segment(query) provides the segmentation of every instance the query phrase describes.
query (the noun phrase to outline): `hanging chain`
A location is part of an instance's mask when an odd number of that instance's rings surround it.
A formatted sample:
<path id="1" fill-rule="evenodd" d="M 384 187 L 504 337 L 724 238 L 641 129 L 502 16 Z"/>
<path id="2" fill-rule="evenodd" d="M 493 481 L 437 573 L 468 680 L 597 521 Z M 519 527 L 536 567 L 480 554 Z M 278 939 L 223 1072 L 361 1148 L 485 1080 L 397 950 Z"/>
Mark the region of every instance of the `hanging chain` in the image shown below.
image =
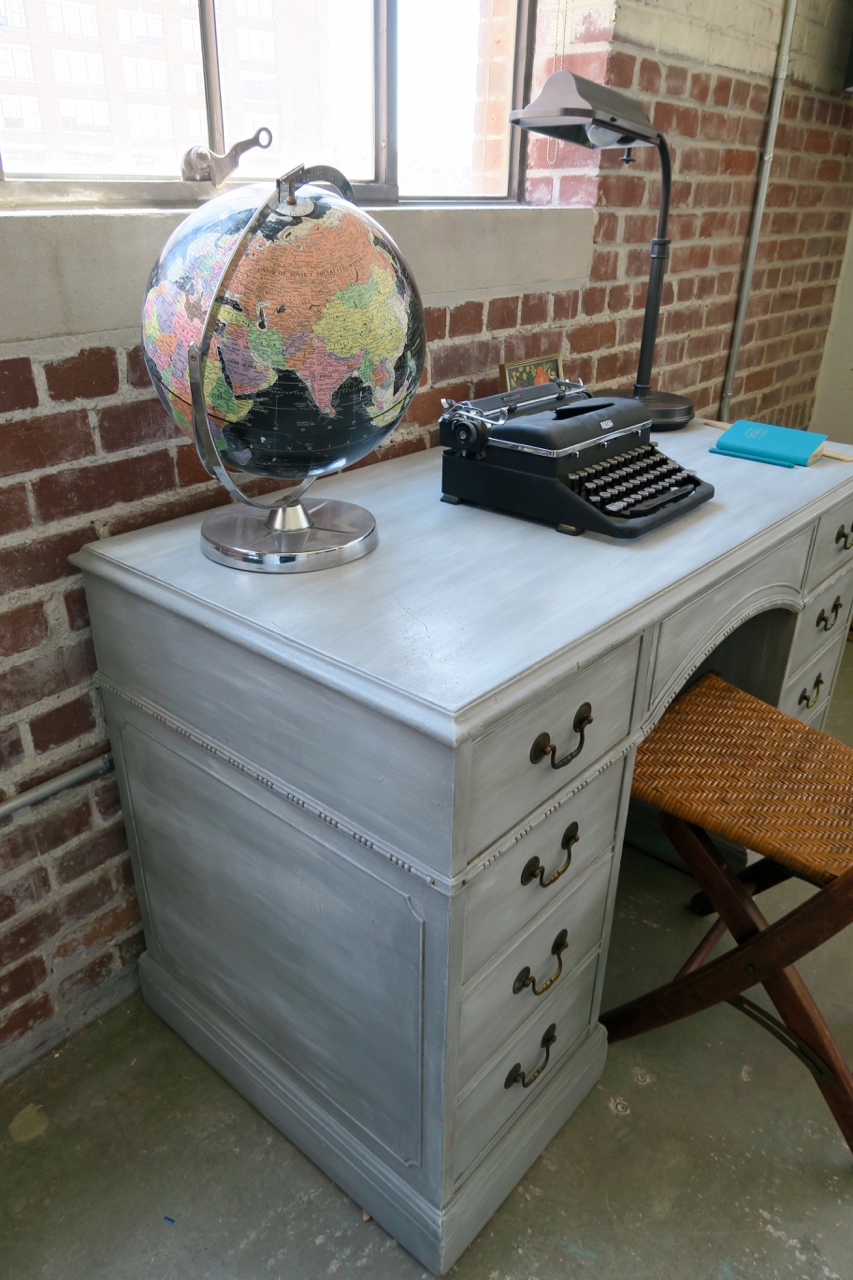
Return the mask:
<path id="1" fill-rule="evenodd" d="M 558 0 L 558 6 L 555 25 L 554 58 L 554 72 L 557 68 L 557 61 L 559 52 L 559 70 L 563 70 L 567 29 L 567 22 L 568 0 Z M 546 157 L 547 165 L 554 167 L 557 157 L 557 140 L 549 137 L 547 142 Z M 562 41 L 560 41 L 560 19 L 562 15 Z"/>

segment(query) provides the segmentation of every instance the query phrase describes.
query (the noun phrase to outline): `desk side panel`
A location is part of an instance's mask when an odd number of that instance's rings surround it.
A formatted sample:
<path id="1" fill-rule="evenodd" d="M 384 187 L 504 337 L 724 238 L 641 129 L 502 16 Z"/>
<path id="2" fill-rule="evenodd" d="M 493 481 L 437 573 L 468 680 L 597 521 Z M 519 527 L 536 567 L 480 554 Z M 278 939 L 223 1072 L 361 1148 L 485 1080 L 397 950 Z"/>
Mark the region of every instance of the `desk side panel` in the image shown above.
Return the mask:
<path id="1" fill-rule="evenodd" d="M 344 819 L 361 834 L 390 846 L 405 861 L 417 862 L 441 874 L 450 873 L 454 775 L 453 752 L 427 735 L 293 671 L 111 583 L 87 574 L 85 580 L 99 670 L 119 691 L 162 712 L 328 812 Z"/>

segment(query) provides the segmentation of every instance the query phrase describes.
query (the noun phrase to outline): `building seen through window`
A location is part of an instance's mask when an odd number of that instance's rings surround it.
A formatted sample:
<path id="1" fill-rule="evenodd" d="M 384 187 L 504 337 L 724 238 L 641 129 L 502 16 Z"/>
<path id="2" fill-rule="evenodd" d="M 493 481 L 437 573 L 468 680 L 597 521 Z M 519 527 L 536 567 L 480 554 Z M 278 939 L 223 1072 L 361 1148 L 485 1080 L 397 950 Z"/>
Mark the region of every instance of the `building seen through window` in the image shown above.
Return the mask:
<path id="1" fill-rule="evenodd" d="M 0 0 L 0 156 L 6 177 L 179 178 L 182 155 L 194 144 L 209 144 L 198 0 Z M 247 153 L 240 166 L 240 177 L 274 177 L 299 163 L 336 165 L 354 182 L 371 183 L 378 172 L 376 149 L 395 145 L 374 124 L 378 70 L 374 65 L 374 0 L 215 0 L 216 29 L 226 148 L 265 125 L 274 133 L 271 149 Z M 399 192 L 405 196 L 507 196 L 516 0 L 398 0 L 397 87 Z"/>

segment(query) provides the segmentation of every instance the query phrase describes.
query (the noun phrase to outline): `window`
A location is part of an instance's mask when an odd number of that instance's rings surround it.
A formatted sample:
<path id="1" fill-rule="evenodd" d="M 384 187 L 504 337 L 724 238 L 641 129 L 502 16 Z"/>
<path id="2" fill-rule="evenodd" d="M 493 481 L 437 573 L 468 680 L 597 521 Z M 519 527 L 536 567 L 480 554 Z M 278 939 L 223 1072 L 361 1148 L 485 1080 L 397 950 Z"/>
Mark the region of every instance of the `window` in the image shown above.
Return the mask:
<path id="1" fill-rule="evenodd" d="M 0 44 L 0 79 L 34 80 L 33 67 L 30 49 L 26 46 Z"/>
<path id="2" fill-rule="evenodd" d="M 271 33 L 253 28 L 241 28 L 237 31 L 238 41 L 238 55 L 241 60 L 270 63 L 275 61 L 275 54 L 274 37 Z"/>
<path id="3" fill-rule="evenodd" d="M 0 0 L 0 28 L 25 29 L 26 25 L 23 6 L 23 0 Z"/>
<path id="4" fill-rule="evenodd" d="M 264 125 L 274 133 L 271 148 L 246 152 L 234 180 L 276 177 L 297 163 L 335 165 L 353 182 L 359 199 L 434 198 L 506 198 L 514 189 L 518 146 L 512 151 L 508 114 L 525 65 L 515 52 L 516 29 L 527 31 L 529 0 L 313 0 L 0 0 L 0 86 L 8 91 L 28 86 L 17 107 L 10 97 L 0 125 L 0 163 L 7 177 L 87 175 L 91 178 L 180 180 L 182 156 L 195 143 L 224 150 Z M 206 88 L 219 80 L 220 96 L 207 101 Z"/>
<path id="5" fill-rule="evenodd" d="M 102 87 L 104 83 L 103 61 L 100 54 L 79 51 L 53 50 L 52 55 L 55 79 L 58 83 L 86 87 Z"/>
<path id="6" fill-rule="evenodd" d="M 128 104 L 128 111 L 129 128 L 131 137 L 136 138 L 154 139 L 171 136 L 173 131 L 170 107 L 150 104 Z"/>
<path id="7" fill-rule="evenodd" d="M 122 68 L 125 88 L 131 91 L 166 93 L 168 88 L 167 73 L 167 65 L 164 61 L 156 59 L 144 59 L 129 57 L 122 57 Z"/>
<path id="8" fill-rule="evenodd" d="M 134 10 L 119 9 L 116 13 L 120 43 L 162 47 L 165 43 L 164 35 L 163 20 L 159 14 Z"/>
<path id="9" fill-rule="evenodd" d="M 59 103 L 60 115 L 63 129 L 70 132 L 95 133 L 107 133 L 109 129 L 109 114 L 107 102 L 82 99 L 60 99 Z"/>
<path id="10" fill-rule="evenodd" d="M 47 26 L 50 33 L 74 38 L 97 39 L 99 35 L 96 6 L 89 4 L 67 3 L 54 0 L 47 0 L 46 7 Z"/>
<path id="11" fill-rule="evenodd" d="M 268 102 L 276 102 L 276 79 L 275 75 L 256 72 L 241 72 L 241 90 L 243 98 L 253 100 Z"/>
<path id="12" fill-rule="evenodd" d="M 41 124 L 38 101 L 35 97 L 26 96 L 0 95 L 0 115 L 2 115 L 3 128 L 18 131 L 36 132 L 41 130 Z"/>

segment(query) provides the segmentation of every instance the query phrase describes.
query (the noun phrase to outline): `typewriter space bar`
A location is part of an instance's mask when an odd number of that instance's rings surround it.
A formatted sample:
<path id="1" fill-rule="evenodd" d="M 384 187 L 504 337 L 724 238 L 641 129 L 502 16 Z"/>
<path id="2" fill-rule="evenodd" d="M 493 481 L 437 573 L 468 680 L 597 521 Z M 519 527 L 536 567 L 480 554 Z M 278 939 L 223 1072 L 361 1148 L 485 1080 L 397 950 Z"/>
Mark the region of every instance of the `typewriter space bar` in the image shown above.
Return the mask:
<path id="1" fill-rule="evenodd" d="M 668 503 L 682 499 L 694 491 L 694 485 L 686 485 L 666 492 L 654 498 L 648 499 L 631 507 L 630 512 L 625 514 L 630 518 L 647 515 L 656 511 Z"/>

